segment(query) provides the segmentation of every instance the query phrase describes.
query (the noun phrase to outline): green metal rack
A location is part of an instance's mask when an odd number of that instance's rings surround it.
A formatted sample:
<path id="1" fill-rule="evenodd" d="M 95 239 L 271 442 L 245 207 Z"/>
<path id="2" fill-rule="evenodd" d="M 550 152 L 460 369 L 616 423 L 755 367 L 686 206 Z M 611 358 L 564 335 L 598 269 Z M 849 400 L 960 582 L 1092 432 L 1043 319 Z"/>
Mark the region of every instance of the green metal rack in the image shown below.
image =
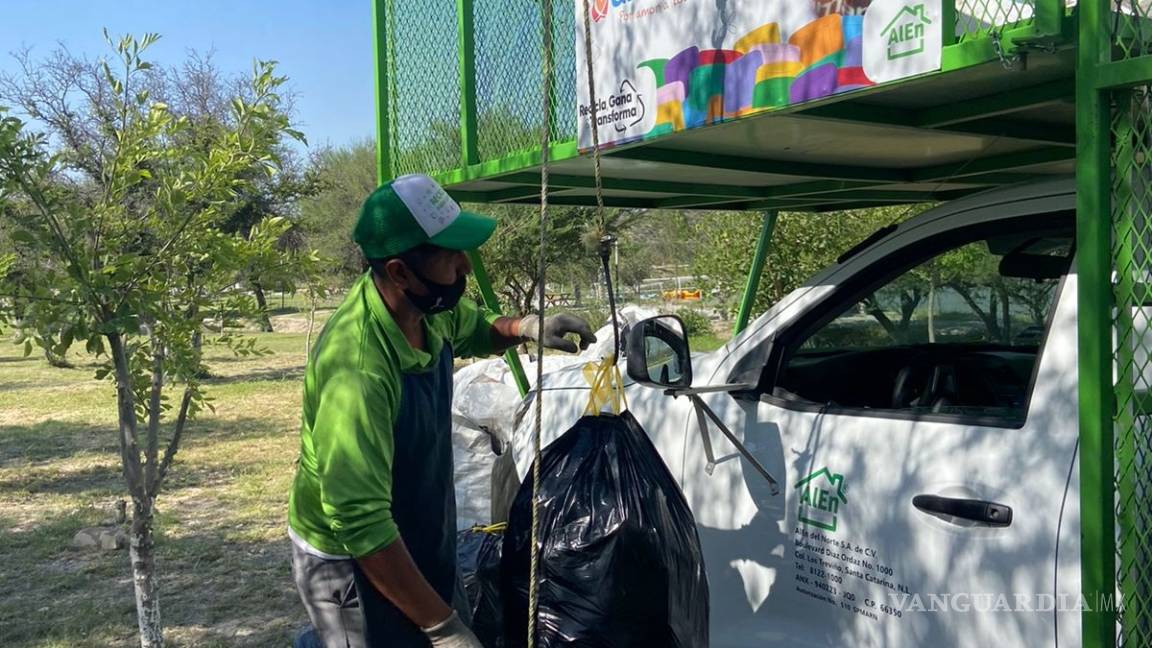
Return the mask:
<path id="1" fill-rule="evenodd" d="M 1031 1 L 946 0 L 941 71 L 603 151 L 603 188 L 608 207 L 751 210 L 767 213 L 740 309 L 737 331 L 747 324 L 777 211 L 821 212 L 955 198 L 996 186 L 1075 173 L 1078 186 L 1077 236 L 1082 592 L 1089 605 L 1082 618 L 1084 646 L 1152 646 L 1152 469 L 1152 87 L 1152 4 L 1144 0 Z M 433 173 L 461 202 L 532 203 L 540 198 L 541 2 L 553 2 L 556 75 L 551 86 L 550 203 L 560 205 L 594 205 L 593 163 L 577 146 L 574 0 L 461 0 L 431 3 L 418 0 L 374 0 L 380 178 L 416 171 Z M 489 306 L 499 306 L 477 262 L 478 276 Z M 509 355 L 522 392 L 528 385 L 514 355 Z"/>

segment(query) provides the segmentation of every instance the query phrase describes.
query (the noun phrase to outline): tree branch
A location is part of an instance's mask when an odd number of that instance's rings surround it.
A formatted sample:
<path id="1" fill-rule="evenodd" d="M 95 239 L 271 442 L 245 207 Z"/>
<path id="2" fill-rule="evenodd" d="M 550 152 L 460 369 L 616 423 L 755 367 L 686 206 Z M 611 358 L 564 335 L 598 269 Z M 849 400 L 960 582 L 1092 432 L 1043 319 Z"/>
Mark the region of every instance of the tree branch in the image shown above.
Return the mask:
<path id="1" fill-rule="evenodd" d="M 135 410 L 135 397 L 132 384 L 132 377 L 123 340 L 120 333 L 109 333 L 105 335 L 108 340 L 116 376 L 118 415 L 120 432 L 119 441 L 123 472 L 128 489 L 134 498 L 143 501 L 147 494 L 141 473 L 139 448 L 137 442 L 137 426 Z"/>
<path id="2" fill-rule="evenodd" d="M 66 236 L 62 227 L 48 208 L 46 196 L 37 188 L 32 186 L 24 176 L 19 176 L 17 181 L 21 188 L 32 201 L 48 225 L 57 241 L 61 252 L 76 269 L 78 282 L 86 289 L 94 303 L 98 307 L 102 305 L 92 288 L 87 276 L 87 269 L 79 261 Z"/>
<path id="3" fill-rule="evenodd" d="M 147 330 L 151 342 L 153 363 L 150 390 L 145 458 L 145 481 L 146 487 L 156 481 L 160 424 L 162 409 L 162 403 L 164 348 L 158 339 L 153 328 L 148 325 Z"/>
<path id="4" fill-rule="evenodd" d="M 878 303 L 873 298 L 869 298 L 864 301 L 869 313 L 882 327 L 890 336 L 893 340 L 899 343 L 902 342 L 895 326 L 883 311 Z"/>
<path id="5" fill-rule="evenodd" d="M 956 291 L 965 302 L 978 316 L 988 329 L 990 334 L 996 335 L 998 333 L 996 325 L 994 321 L 995 314 L 993 313 L 990 319 L 989 313 L 980 306 L 967 288 L 958 282 L 949 282 L 946 285 Z"/>
<path id="6" fill-rule="evenodd" d="M 164 455 L 149 491 L 154 495 L 158 493 L 162 485 L 179 446 L 186 424 L 193 393 L 193 388 L 190 386 L 185 388 L 182 398 L 173 434 L 165 450 Z"/>

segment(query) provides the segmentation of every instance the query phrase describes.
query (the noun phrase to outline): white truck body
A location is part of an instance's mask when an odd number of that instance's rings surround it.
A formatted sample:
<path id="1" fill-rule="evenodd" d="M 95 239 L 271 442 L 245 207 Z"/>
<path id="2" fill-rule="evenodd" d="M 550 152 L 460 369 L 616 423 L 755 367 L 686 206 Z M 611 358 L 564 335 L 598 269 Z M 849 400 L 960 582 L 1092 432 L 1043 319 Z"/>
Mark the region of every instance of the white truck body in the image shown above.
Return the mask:
<path id="1" fill-rule="evenodd" d="M 877 338 L 873 349 L 813 353 L 802 348 L 835 323 L 866 328 L 879 321 L 862 312 L 861 294 L 927 275 L 908 272 L 965 243 L 991 251 L 996 241 L 1060 239 L 1053 229 L 1071 229 L 1075 203 L 1074 182 L 1063 179 L 1004 189 L 957 200 L 909 220 L 873 244 L 823 272 L 780 301 L 721 349 L 693 356 L 693 387 L 760 381 L 758 388 L 704 393 L 700 396 L 781 486 L 774 496 L 767 482 L 717 429 L 709 428 L 716 463 L 709 469 L 697 420 L 688 398 L 627 381 L 627 401 L 682 487 L 696 518 L 711 589 L 711 646 L 1080 646 L 1080 604 L 1080 600 L 1077 386 L 1076 279 L 1074 267 L 1051 281 L 1042 325 L 1008 333 L 1019 313 L 1003 306 L 1003 343 L 941 341 L 948 333 L 979 336 L 969 324 L 927 323 L 934 342 L 899 345 Z M 580 417 L 587 402 L 587 384 L 579 367 L 548 375 L 544 394 L 543 443 L 558 437 Z M 912 502 L 918 494 L 992 502 L 1011 508 L 1011 523 L 1004 527 L 918 509 Z M 531 463 L 532 398 L 525 400 L 513 442 L 518 475 L 525 480 Z M 919 391 L 891 384 L 923 382 L 924 370 L 933 380 Z M 821 402 L 804 393 L 836 394 Z"/>

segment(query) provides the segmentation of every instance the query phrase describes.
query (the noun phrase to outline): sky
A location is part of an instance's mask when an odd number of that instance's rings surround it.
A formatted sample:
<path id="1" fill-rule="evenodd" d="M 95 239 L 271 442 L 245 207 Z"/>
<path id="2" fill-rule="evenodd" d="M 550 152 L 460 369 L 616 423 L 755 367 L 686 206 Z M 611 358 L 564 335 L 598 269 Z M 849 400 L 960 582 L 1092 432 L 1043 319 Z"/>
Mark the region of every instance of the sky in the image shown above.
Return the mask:
<path id="1" fill-rule="evenodd" d="M 297 121 L 313 149 L 324 145 L 339 146 L 374 136 L 373 64 L 370 1 L 363 0 L 0 0 L 0 71 L 14 71 L 15 66 L 9 52 L 31 46 L 34 56 L 45 56 L 61 44 L 74 54 L 94 58 L 114 54 L 101 35 L 105 26 L 112 36 L 158 32 L 163 38 L 148 50 L 147 59 L 159 65 L 176 65 L 183 61 L 190 49 L 203 53 L 214 50 L 214 60 L 223 73 L 247 76 L 255 59 L 271 59 L 279 62 L 278 72 L 289 77 L 289 85 L 296 95 Z"/>

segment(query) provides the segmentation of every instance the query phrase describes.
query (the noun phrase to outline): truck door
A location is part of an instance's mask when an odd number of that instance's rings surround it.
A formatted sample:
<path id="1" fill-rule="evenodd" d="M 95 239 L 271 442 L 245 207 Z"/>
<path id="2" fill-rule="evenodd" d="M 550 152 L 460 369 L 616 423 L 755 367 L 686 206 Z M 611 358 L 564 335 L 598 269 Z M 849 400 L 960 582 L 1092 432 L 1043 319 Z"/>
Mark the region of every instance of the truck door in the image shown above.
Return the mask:
<path id="1" fill-rule="evenodd" d="M 1075 278 L 1067 275 L 1072 255 L 1071 212 L 984 223 L 924 239 L 843 279 L 827 298 L 799 314 L 748 357 L 760 362 L 758 388 L 744 394 L 709 394 L 704 397 L 783 486 L 773 497 L 763 479 L 735 453 L 725 454 L 723 437 L 711 434 L 716 460 L 707 478 L 700 436 L 686 435 L 685 476 L 685 491 L 697 516 L 711 581 L 713 646 L 1055 646 L 1057 616 L 1079 583 L 1059 583 L 1057 571 L 1061 517 L 1077 509 L 1072 470 L 1077 440 Z"/>

